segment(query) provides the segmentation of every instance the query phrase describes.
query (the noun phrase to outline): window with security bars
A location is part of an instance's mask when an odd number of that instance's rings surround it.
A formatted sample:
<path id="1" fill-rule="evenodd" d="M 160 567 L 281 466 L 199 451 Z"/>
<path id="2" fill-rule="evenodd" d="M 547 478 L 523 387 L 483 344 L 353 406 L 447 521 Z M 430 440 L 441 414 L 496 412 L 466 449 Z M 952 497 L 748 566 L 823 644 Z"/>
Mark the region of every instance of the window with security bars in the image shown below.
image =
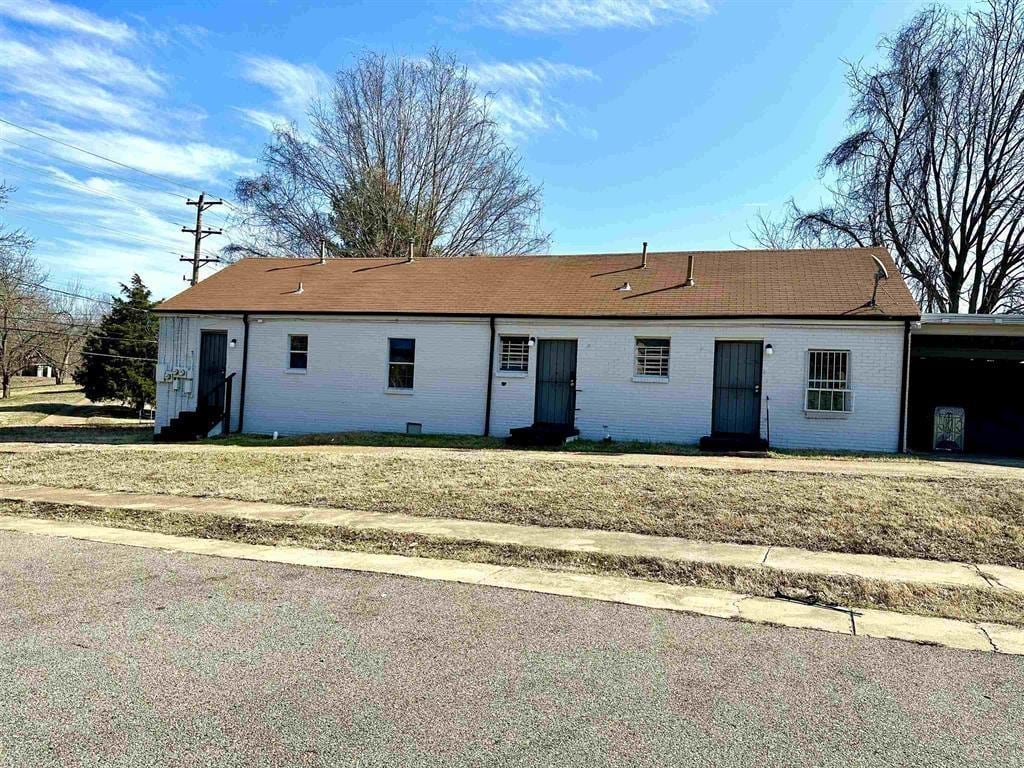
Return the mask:
<path id="1" fill-rule="evenodd" d="M 853 394 L 849 387 L 849 352 L 838 350 L 810 350 L 808 360 L 808 379 L 806 395 L 806 410 L 812 412 L 848 413 L 853 411 Z"/>
<path id="2" fill-rule="evenodd" d="M 662 377 L 669 377 L 670 339 L 637 338 L 635 352 L 635 375 L 639 376 Z"/>
<path id="3" fill-rule="evenodd" d="M 529 339 L 525 336 L 502 336 L 501 340 L 500 359 L 500 370 L 508 372 L 528 372 L 529 352 Z"/>

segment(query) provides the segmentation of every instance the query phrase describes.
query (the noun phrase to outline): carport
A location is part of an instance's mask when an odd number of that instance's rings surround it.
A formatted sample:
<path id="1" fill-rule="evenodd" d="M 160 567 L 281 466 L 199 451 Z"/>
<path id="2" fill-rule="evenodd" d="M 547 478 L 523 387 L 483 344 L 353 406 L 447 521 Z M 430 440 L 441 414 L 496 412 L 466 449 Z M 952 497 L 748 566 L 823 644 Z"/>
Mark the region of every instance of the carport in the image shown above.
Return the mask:
<path id="1" fill-rule="evenodd" d="M 1024 315 L 962 315 L 924 314 L 919 328 L 912 331 L 909 367 L 907 421 L 907 446 L 911 451 L 961 450 L 966 453 L 1024 456 Z"/>

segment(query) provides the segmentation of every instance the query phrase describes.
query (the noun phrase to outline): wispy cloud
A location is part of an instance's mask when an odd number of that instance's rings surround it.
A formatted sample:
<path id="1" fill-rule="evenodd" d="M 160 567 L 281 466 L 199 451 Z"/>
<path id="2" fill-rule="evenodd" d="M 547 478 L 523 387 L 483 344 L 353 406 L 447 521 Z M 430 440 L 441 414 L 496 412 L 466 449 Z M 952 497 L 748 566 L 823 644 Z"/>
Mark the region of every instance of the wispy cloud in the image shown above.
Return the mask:
<path id="1" fill-rule="evenodd" d="M 279 114 L 250 108 L 234 107 L 238 112 L 242 114 L 246 121 L 263 129 L 269 132 L 273 132 L 277 126 L 287 124 L 290 122 L 288 118 Z"/>
<path id="2" fill-rule="evenodd" d="M 197 141 L 170 141 L 149 137 L 132 132 L 113 130 L 87 130 L 63 128 L 56 125 L 43 125 L 48 134 L 69 144 L 91 148 L 94 152 L 116 158 L 129 158 L 132 166 L 153 174 L 178 178 L 184 181 L 213 182 L 220 180 L 229 172 L 238 171 L 247 160 L 232 150 Z M 79 153 L 72 149 L 58 145 L 46 147 L 49 151 L 57 153 L 72 161 L 99 169 L 111 169 L 110 164 L 96 157 Z"/>
<path id="3" fill-rule="evenodd" d="M 124 127 L 140 127 L 153 124 L 153 117 L 142 100 L 163 93 L 163 79 L 151 70 L 107 49 L 62 38 L 56 40 L 33 38 L 30 44 L 0 35 L 0 72 L 4 75 L 0 90 L 32 97 L 37 106 L 44 106 L 78 118 L 105 121 Z"/>
<path id="4" fill-rule="evenodd" d="M 166 78 L 148 67 L 140 65 L 123 56 L 117 54 L 105 47 L 86 45 L 72 41 L 63 41 L 58 44 L 49 46 L 49 53 L 58 67 L 67 72 L 79 73 L 96 82 L 108 87 L 124 87 L 140 93 L 155 95 L 163 94 Z"/>
<path id="5" fill-rule="evenodd" d="M 78 276 L 93 288 L 111 288 L 137 269 L 158 294 L 169 295 L 182 287 L 176 253 L 184 251 L 191 238 L 180 229 L 190 218 L 183 199 L 204 189 L 213 194 L 224 194 L 237 174 L 252 171 L 252 161 L 231 148 L 216 145 L 200 129 L 205 114 L 190 104 L 181 104 L 172 79 L 164 73 L 159 45 L 175 45 L 181 33 L 170 27 L 157 35 L 142 19 L 110 20 L 72 7 L 51 2 L 0 2 L 0 64 L 0 112 L 5 118 L 57 140 L 53 142 L 10 126 L 0 127 L 3 175 L 19 188 L 9 208 L 2 214 L 33 233 L 37 258 L 59 278 Z M 225 210 L 208 211 L 211 226 L 221 226 Z M 117 159 L 140 172 L 112 163 L 95 155 Z M 206 246 L 210 251 L 227 241 L 219 238 Z"/>
<path id="6" fill-rule="evenodd" d="M 99 37 L 117 43 L 125 42 L 134 37 L 134 32 L 128 25 L 120 21 L 107 20 L 74 6 L 43 0 L 0 0 L 0 16 L 29 25 Z"/>
<path id="7" fill-rule="evenodd" d="M 292 63 L 281 59 L 267 56 L 245 56 L 243 60 L 243 77 L 251 82 L 261 85 L 270 90 L 277 98 L 279 108 L 290 116 L 296 118 L 304 116 L 311 100 L 324 91 L 328 83 L 328 78 L 320 69 L 312 65 Z"/>
<path id="8" fill-rule="evenodd" d="M 528 61 L 482 63 L 468 69 L 468 75 L 488 95 L 491 114 L 509 138 L 521 141 L 533 134 L 555 129 L 575 131 L 592 139 L 593 129 L 576 128 L 575 121 L 565 116 L 574 110 L 554 94 L 563 83 L 600 80 L 591 70 L 571 64 L 552 62 L 542 59 Z"/>
<path id="9" fill-rule="evenodd" d="M 543 88 L 558 80 L 597 80 L 596 75 L 588 69 L 565 63 L 554 63 L 541 58 L 535 61 L 486 63 L 475 66 L 469 72 L 471 77 L 484 88 L 494 86 L 510 86 Z"/>
<path id="10" fill-rule="evenodd" d="M 507 0 L 493 18 L 495 22 L 509 29 L 534 32 L 549 32 L 591 28 L 636 27 L 648 27 L 684 18 L 705 15 L 712 9 L 708 0 Z"/>

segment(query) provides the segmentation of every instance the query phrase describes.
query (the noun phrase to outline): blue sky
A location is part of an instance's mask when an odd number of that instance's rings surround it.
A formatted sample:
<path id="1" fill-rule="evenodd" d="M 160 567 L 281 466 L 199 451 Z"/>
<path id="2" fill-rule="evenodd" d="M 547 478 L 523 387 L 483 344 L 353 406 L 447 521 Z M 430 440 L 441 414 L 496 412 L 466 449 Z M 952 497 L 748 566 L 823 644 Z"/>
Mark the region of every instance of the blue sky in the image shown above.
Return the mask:
<path id="1" fill-rule="evenodd" d="M 821 197 L 815 171 L 821 156 L 841 134 L 848 104 L 843 60 L 873 59 L 878 38 L 895 30 L 923 5 L 915 2 L 740 2 L 725 0 L 494 0 L 490 2 L 161 2 L 84 2 L 77 4 L 0 0 L 0 118 L 156 174 L 140 175 L 0 123 L 0 175 L 19 188 L 2 220 L 25 229 L 37 240 L 36 252 L 56 285 L 77 278 L 90 290 L 110 292 L 137 270 L 160 297 L 181 291 L 186 268 L 175 255 L 190 252 L 190 237 L 177 231 L 195 214 L 183 204 L 187 194 L 230 195 L 236 177 L 258 170 L 257 159 L 273 120 L 302 119 L 306 102 L 365 49 L 418 57 L 433 45 L 456 53 L 494 100 L 495 113 L 510 141 L 518 146 L 529 174 L 544 185 L 544 227 L 553 233 L 553 253 L 634 250 L 646 239 L 654 250 L 731 247 L 751 243 L 746 227 L 759 209 L 775 210 L 790 196 L 811 204 Z M 222 225 L 224 209 L 212 214 L 211 225 Z M 226 236 L 206 241 L 213 248 L 229 242 Z"/>

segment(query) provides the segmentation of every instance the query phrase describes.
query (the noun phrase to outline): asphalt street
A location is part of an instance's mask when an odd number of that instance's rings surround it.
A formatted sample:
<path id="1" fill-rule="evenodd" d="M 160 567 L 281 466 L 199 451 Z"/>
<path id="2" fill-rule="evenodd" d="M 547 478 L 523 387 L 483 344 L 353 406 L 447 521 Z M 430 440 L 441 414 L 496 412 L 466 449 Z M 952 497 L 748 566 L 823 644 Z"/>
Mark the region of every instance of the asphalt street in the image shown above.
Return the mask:
<path id="1" fill-rule="evenodd" d="M 1024 659 L 766 626 L 537 594 L 392 577 L 197 556 L 4 532 L 0 534 L 0 765 L 9 766 L 751 766 L 1024 766 Z"/>

